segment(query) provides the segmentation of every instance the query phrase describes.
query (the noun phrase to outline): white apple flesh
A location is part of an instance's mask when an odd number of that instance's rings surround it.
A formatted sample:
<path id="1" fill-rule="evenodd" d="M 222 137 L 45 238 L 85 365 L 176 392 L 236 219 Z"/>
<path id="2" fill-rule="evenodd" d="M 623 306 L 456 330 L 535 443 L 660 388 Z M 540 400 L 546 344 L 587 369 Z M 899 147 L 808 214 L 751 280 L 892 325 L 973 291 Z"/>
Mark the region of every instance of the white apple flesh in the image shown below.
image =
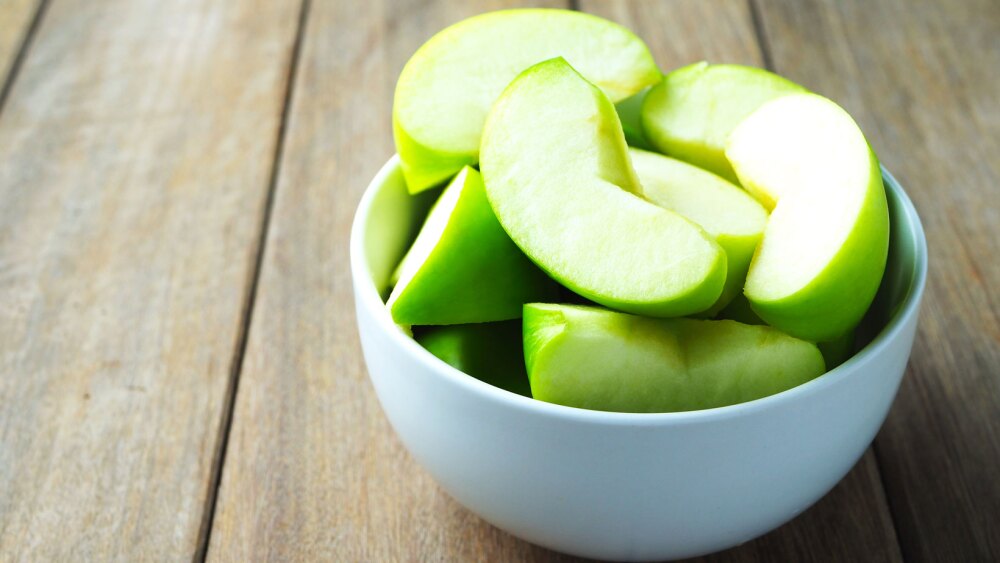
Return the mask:
<path id="1" fill-rule="evenodd" d="M 653 316 L 680 316 L 705 310 L 719 299 L 725 279 L 726 255 L 712 237 L 695 224 L 638 196 L 642 189 L 633 171 L 619 119 L 610 100 L 562 59 L 552 59 L 529 68 L 510 84 L 492 109 L 483 134 L 481 167 L 488 197 L 502 226 L 524 253 L 556 280 L 587 299 L 616 309 Z"/>

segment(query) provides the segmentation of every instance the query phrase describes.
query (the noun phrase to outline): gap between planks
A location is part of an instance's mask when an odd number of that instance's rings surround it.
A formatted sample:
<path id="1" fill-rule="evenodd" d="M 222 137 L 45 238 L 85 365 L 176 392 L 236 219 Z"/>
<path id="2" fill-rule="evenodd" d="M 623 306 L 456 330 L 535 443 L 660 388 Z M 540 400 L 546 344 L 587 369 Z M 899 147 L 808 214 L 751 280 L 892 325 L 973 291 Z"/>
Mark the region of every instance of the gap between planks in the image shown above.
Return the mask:
<path id="1" fill-rule="evenodd" d="M 232 428 L 234 408 L 247 346 L 249 329 L 253 315 L 259 281 L 273 209 L 278 179 L 280 175 L 289 115 L 310 6 L 311 0 L 301 0 L 295 38 L 290 56 L 286 78 L 286 84 L 269 178 L 266 198 L 259 224 L 259 233 L 254 250 L 254 264 L 248 275 L 248 282 L 240 318 L 239 332 L 233 356 L 216 443 L 217 447 L 213 457 L 210 480 L 202 513 L 202 520 L 193 557 L 193 562 L 200 563 L 205 561 L 210 543 L 222 472 L 226 459 L 229 437 Z"/>
<path id="2" fill-rule="evenodd" d="M 14 57 L 0 86 L 0 117 L 2 117 L 6 101 L 28 52 L 45 13 L 50 0 L 39 0 L 34 14 Z"/>

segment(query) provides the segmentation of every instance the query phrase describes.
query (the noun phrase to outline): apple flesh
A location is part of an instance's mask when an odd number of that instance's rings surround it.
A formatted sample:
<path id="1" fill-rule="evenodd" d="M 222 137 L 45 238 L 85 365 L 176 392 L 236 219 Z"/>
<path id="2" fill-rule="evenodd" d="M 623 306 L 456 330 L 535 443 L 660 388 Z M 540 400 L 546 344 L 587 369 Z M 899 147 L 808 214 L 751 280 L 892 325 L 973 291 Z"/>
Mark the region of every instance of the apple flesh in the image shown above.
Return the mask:
<path id="1" fill-rule="evenodd" d="M 768 216 L 763 206 L 739 187 L 716 175 L 688 163 L 658 154 L 632 148 L 629 153 L 646 198 L 651 202 L 675 212 L 699 225 L 718 242 L 727 255 L 727 274 L 721 297 L 702 315 L 712 317 L 741 293 L 754 252 L 763 235 Z"/>
<path id="2" fill-rule="evenodd" d="M 393 107 L 393 130 L 408 188 L 415 193 L 443 183 L 466 165 L 476 165 L 483 126 L 490 107 L 509 82 L 525 69 L 539 62 L 558 56 L 564 57 L 614 101 L 622 100 L 659 81 L 661 76 L 646 45 L 628 29 L 607 20 L 575 11 L 544 9 L 522 9 L 492 12 L 466 19 L 443 30 L 418 49 L 405 66 L 397 82 Z"/>
<path id="3" fill-rule="evenodd" d="M 662 82 L 652 88 L 644 100 L 641 113 L 643 129 L 646 137 L 656 149 L 666 154 L 708 170 L 734 183 L 738 180 L 725 155 L 725 143 L 733 129 L 748 115 L 765 102 L 790 93 L 805 92 L 804 88 L 780 76 L 759 68 L 729 64 L 711 65 L 705 62 L 699 62 L 673 71 L 664 76 Z"/>
<path id="4" fill-rule="evenodd" d="M 653 316 L 678 316 L 704 311 L 718 300 L 725 280 L 726 258 L 718 244 L 703 229 L 675 213 L 640 198 L 641 187 L 630 162 L 626 142 L 613 104 L 598 88 L 588 82 L 563 59 L 557 58 L 531 67 L 515 79 L 497 101 L 490 114 L 483 134 L 481 167 L 488 198 L 502 226 L 521 249 L 550 276 L 583 297 L 612 308 Z"/>
<path id="5" fill-rule="evenodd" d="M 831 341 L 856 328 L 873 299 L 885 269 L 889 234 L 888 209 L 878 161 L 854 120 L 834 102 L 814 94 L 793 94 L 768 102 L 751 114 L 732 132 L 725 152 L 744 187 L 761 201 L 774 206 L 761 243 L 749 270 L 744 291 L 754 311 L 767 323 L 797 337 L 814 341 Z"/>
<path id="6" fill-rule="evenodd" d="M 527 304 L 524 309 L 524 350 L 532 394 L 535 399 L 575 407 L 616 412 L 675 412 L 720 407 L 753 400 L 775 394 L 813 379 L 825 371 L 824 359 L 814 344 L 786 335 L 771 327 L 746 325 L 729 320 L 657 319 L 636 316 L 593 307 L 549 304 Z"/>
<path id="7" fill-rule="evenodd" d="M 466 166 L 449 184 L 433 207 L 409 251 L 400 263 L 395 276 L 397 280 L 387 303 L 395 322 L 404 325 L 432 325 L 473 323 L 512 319 L 520 316 L 523 303 L 554 296 L 557 291 L 555 284 L 523 255 L 500 226 L 487 200 L 480 173 Z"/>
<path id="8" fill-rule="evenodd" d="M 522 322 L 518 320 L 489 323 L 453 325 L 434 327 L 415 327 L 414 339 L 435 356 L 464 373 L 497 387 L 527 397 L 531 396 L 523 355 L 522 340 Z"/>

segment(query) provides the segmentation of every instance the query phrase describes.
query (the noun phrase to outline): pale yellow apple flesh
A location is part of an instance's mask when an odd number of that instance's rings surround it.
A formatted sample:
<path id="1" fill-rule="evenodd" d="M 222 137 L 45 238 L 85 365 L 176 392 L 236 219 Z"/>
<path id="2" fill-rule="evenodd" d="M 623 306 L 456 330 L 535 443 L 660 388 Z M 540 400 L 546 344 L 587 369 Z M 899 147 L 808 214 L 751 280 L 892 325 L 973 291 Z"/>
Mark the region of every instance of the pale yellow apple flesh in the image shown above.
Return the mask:
<path id="1" fill-rule="evenodd" d="M 763 206 L 739 187 L 718 176 L 688 163 L 658 154 L 632 148 L 630 154 L 634 168 L 641 183 L 644 196 L 650 201 L 675 212 L 699 225 L 718 242 L 727 254 L 727 274 L 724 289 L 717 303 L 701 314 L 712 317 L 742 291 L 753 254 L 763 235 L 768 216 Z"/>
<path id="2" fill-rule="evenodd" d="M 637 195 L 642 191 L 629 160 L 628 150 L 613 103 L 596 87 L 588 82 L 563 59 L 554 59 L 531 67 L 511 83 L 492 110 L 483 133 L 481 168 L 488 197 L 502 226 L 524 253 L 556 280 L 587 299 L 621 310 L 654 316 L 679 316 L 704 311 L 718 300 L 725 280 L 726 256 L 714 239 L 694 223 Z"/>
<path id="3" fill-rule="evenodd" d="M 396 85 L 393 109 L 393 131 L 408 187 L 413 193 L 441 184 L 466 165 L 476 165 L 483 125 L 492 104 L 511 80 L 528 67 L 553 57 L 562 56 L 614 101 L 622 100 L 660 80 L 660 74 L 646 45 L 628 29 L 604 19 L 575 11 L 547 9 L 522 9 L 491 12 L 464 20 L 441 31 L 419 48 L 405 66 Z"/>
<path id="4" fill-rule="evenodd" d="M 754 311 L 766 322 L 793 335 L 815 341 L 833 340 L 847 333 L 858 324 L 871 303 L 883 275 L 887 255 L 889 227 L 887 206 L 878 161 L 857 125 L 845 111 L 830 100 L 814 94 L 792 94 L 764 104 L 741 123 L 730 136 L 725 153 L 744 187 L 765 204 L 774 204 L 759 250 L 751 265 L 744 291 Z"/>

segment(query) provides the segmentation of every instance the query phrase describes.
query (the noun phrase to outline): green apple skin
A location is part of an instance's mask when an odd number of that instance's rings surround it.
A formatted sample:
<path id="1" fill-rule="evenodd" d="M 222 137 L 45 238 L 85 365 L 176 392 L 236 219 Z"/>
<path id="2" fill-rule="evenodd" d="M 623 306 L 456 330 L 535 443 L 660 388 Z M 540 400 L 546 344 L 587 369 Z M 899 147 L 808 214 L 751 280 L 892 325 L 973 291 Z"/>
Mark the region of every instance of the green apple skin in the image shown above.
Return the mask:
<path id="1" fill-rule="evenodd" d="M 415 327 L 414 339 L 435 356 L 464 373 L 497 387 L 531 398 L 530 388 L 524 362 L 522 342 L 522 323 L 520 319 L 502 322 L 426 327 Z"/>
<path id="2" fill-rule="evenodd" d="M 491 12 L 463 20 L 441 31 L 418 49 L 404 67 L 397 83 L 393 102 L 393 131 L 405 179 L 412 194 L 444 183 L 464 166 L 477 164 L 481 133 L 489 109 L 508 83 L 526 68 L 557 56 L 564 57 L 614 101 L 622 100 L 659 81 L 661 75 L 646 45 L 628 29 L 602 18 L 574 11 L 547 9 L 521 9 Z"/>
<path id="3" fill-rule="evenodd" d="M 856 331 L 852 330 L 840 337 L 826 342 L 817 342 L 816 344 L 823 356 L 828 370 L 837 367 L 853 355 L 856 336 Z M 766 323 L 753 311 L 749 302 L 744 295 L 739 295 L 717 315 L 717 319 L 727 319 L 750 325 L 765 325 Z"/>
<path id="4" fill-rule="evenodd" d="M 627 144 L 631 147 L 647 150 L 656 150 L 647 138 L 642 128 L 641 117 L 641 108 L 644 100 L 649 91 L 648 88 L 632 96 L 615 104 L 616 109 L 623 129 Z"/>
<path id="5" fill-rule="evenodd" d="M 557 286 L 518 249 L 500 226 L 487 200 L 480 174 L 474 169 L 466 167 L 462 170 L 446 188 L 430 212 L 413 245 L 401 262 L 396 274 L 397 282 L 390 295 L 387 304 L 395 322 L 402 325 L 441 325 L 486 322 L 519 318 L 523 304 L 543 296 L 557 296 Z"/>
<path id="6" fill-rule="evenodd" d="M 816 343 L 823 356 L 829 371 L 840 365 L 852 356 L 854 351 L 855 331 L 851 329 L 848 333 L 830 341 Z"/>
<path id="7" fill-rule="evenodd" d="M 732 182 L 739 181 L 725 155 L 725 144 L 729 135 L 739 122 L 763 103 L 789 93 L 805 92 L 804 88 L 780 76 L 760 68 L 730 64 L 711 65 L 705 62 L 699 62 L 669 72 L 658 85 L 654 86 L 646 97 L 641 110 L 642 126 L 646 137 L 658 151 L 708 170 Z"/>
<path id="8" fill-rule="evenodd" d="M 815 94 L 791 94 L 766 103 L 736 127 L 728 142 L 726 153 L 745 188 L 763 202 L 776 202 L 763 237 L 749 270 L 744 291 L 754 311 L 770 325 L 796 337 L 816 342 L 834 341 L 856 328 L 871 304 L 883 276 L 888 251 L 889 229 L 888 208 L 878 160 L 851 116 L 833 102 Z"/>
<path id="9" fill-rule="evenodd" d="M 591 307 L 553 304 L 527 304 L 524 309 L 524 351 L 533 397 L 542 401 L 595 410 L 626 412 L 672 412 L 715 408 L 753 400 L 784 391 L 821 375 L 825 370 L 823 357 L 815 345 L 786 335 L 771 327 L 746 325 L 729 320 L 653 319 Z"/>
<path id="10" fill-rule="evenodd" d="M 658 154 L 632 148 L 629 153 L 646 199 L 665 208 L 672 210 L 700 226 L 717 241 L 727 255 L 727 277 L 721 296 L 710 308 L 700 315 L 712 318 L 741 292 L 754 252 L 762 237 L 769 216 L 764 207 L 740 187 L 712 173 L 691 164 Z"/>
<path id="11" fill-rule="evenodd" d="M 739 294 L 732 301 L 717 314 L 716 319 L 733 320 L 744 324 L 757 325 L 762 325 L 767 324 L 753 310 L 745 295 Z"/>
<path id="12" fill-rule="evenodd" d="M 481 168 L 488 198 L 502 226 L 521 249 L 555 280 L 584 297 L 611 308 L 658 317 L 679 316 L 699 312 L 716 303 L 725 281 L 726 257 L 720 246 L 703 229 L 679 215 L 645 200 L 629 159 L 628 149 L 613 103 L 597 88 L 588 82 L 565 61 L 559 57 L 531 67 L 514 80 L 495 103 L 483 132 Z"/>

